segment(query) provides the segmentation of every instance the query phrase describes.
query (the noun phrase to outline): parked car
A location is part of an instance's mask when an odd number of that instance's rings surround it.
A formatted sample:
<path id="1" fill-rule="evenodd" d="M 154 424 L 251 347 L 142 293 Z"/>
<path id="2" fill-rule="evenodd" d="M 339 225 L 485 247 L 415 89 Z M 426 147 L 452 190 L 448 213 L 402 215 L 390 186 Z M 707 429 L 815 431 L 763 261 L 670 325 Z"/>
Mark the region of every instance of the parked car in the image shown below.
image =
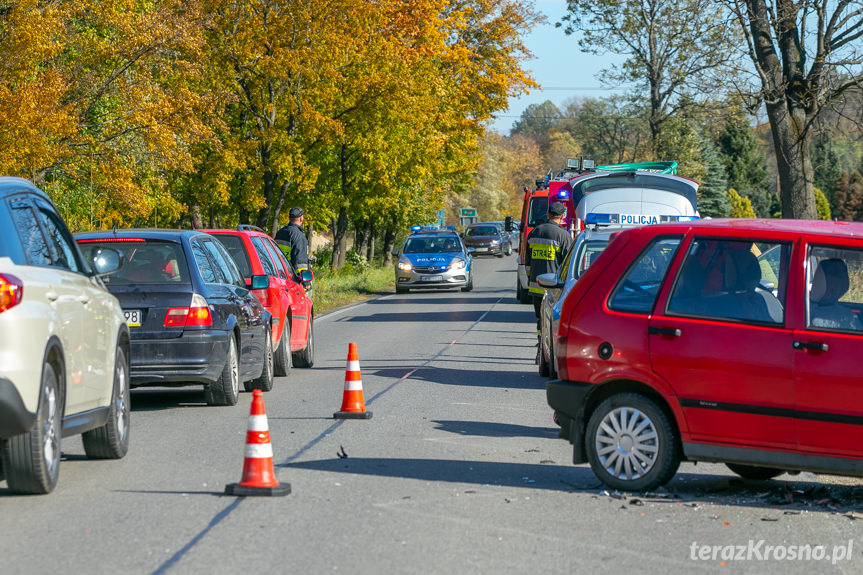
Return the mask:
<path id="1" fill-rule="evenodd" d="M 397 258 L 395 269 L 395 293 L 405 293 L 415 288 L 458 288 L 466 292 L 473 290 L 473 279 L 471 250 L 467 249 L 454 228 L 440 228 L 436 226 L 423 227 L 415 226 L 400 250 L 393 250 L 392 254 Z"/>
<path id="2" fill-rule="evenodd" d="M 62 437 L 81 434 L 86 455 L 93 459 L 118 459 L 124 457 L 129 447 L 130 402 L 128 381 L 129 333 L 118 300 L 107 291 L 100 279 L 122 267 L 121 255 L 114 249 L 93 250 L 85 261 L 64 222 L 49 197 L 27 180 L 0 176 L 0 367 L 0 476 L 4 476 L 11 492 L 41 494 L 51 492 L 58 482 Z"/>
<path id="3" fill-rule="evenodd" d="M 472 224 L 465 229 L 463 236 L 465 245 L 469 248 L 474 248 L 474 255 L 483 255 L 487 254 L 499 257 L 512 254 L 512 239 L 509 233 L 504 231 L 503 227 L 494 222 L 484 222 L 480 223 Z"/>
<path id="4" fill-rule="evenodd" d="M 199 231 L 165 230 L 122 230 L 76 234 L 76 240 L 87 257 L 107 247 L 119 250 L 127 262 L 121 271 L 105 278 L 106 287 L 120 300 L 131 335 L 131 387 L 203 385 L 208 405 L 234 405 L 238 402 L 239 382 L 243 382 L 246 390 L 258 389 L 269 391 L 273 385 L 273 353 L 271 339 L 271 316 L 249 290 L 235 263 L 222 244 L 208 234 Z M 268 277 L 252 276 L 250 289 L 266 289 Z"/>
<path id="5" fill-rule="evenodd" d="M 638 227 L 620 231 L 566 294 L 554 338 L 555 365 L 559 378 L 547 383 L 547 397 L 563 436 L 573 444 L 575 464 L 588 461 L 596 475 L 610 487 L 627 490 L 653 489 L 672 478 L 681 460 L 725 462 L 732 471 L 746 478 L 768 479 L 788 470 L 863 476 L 863 395 L 857 355 L 863 343 L 863 223 L 778 220 L 711 220 Z"/>
<path id="6" fill-rule="evenodd" d="M 203 230 L 218 239 L 232 256 L 249 287 L 255 275 L 267 275 L 269 285 L 264 289 L 251 291 L 272 315 L 272 341 L 275 348 L 274 357 L 275 375 L 288 375 L 292 366 L 310 368 L 314 363 L 313 302 L 306 291 L 311 289 L 314 274 L 309 270 L 295 271 L 272 238 L 260 229 L 253 226 L 243 225 L 234 230 Z"/>

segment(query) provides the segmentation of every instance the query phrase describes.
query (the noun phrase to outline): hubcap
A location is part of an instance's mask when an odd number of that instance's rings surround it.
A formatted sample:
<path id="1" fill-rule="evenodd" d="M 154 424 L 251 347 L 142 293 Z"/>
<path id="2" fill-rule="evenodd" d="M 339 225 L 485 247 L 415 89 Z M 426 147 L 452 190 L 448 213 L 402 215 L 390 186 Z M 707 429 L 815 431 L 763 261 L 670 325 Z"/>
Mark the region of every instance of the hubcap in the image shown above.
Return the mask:
<path id="1" fill-rule="evenodd" d="M 59 453 L 57 421 L 57 411 L 58 411 L 56 386 L 52 385 L 46 385 L 43 405 L 45 417 L 42 423 L 43 435 L 42 439 L 43 445 L 43 452 L 45 467 L 53 474 L 59 462 Z"/>
<path id="2" fill-rule="evenodd" d="M 639 410 L 629 407 L 619 407 L 610 412 L 604 417 L 597 430 L 595 442 L 596 451 L 602 466 L 609 474 L 619 479 L 634 480 L 642 477 L 651 470 L 656 462 L 659 446 L 659 439 L 655 425 L 646 414 Z"/>
<path id="3" fill-rule="evenodd" d="M 119 364 L 116 369 L 117 373 L 116 377 L 117 383 L 117 396 L 115 400 L 117 429 L 121 438 L 125 438 L 127 431 L 127 423 L 129 415 L 129 405 L 127 401 L 127 395 L 126 391 L 127 387 L 126 372 Z"/>
<path id="4" fill-rule="evenodd" d="M 239 394 L 239 386 L 238 363 L 236 347 L 236 344 L 232 342 L 230 346 L 230 360 L 231 378 L 232 392 L 235 397 Z"/>

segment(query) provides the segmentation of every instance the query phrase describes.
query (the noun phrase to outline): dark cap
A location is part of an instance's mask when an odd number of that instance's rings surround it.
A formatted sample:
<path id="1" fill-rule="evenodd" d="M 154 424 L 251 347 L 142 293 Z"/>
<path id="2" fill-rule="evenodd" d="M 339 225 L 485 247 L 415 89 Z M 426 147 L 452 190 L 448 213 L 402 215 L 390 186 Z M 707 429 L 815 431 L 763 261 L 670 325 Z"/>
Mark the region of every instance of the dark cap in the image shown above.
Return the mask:
<path id="1" fill-rule="evenodd" d="M 564 204 L 560 202 L 554 202 L 549 205 L 548 209 L 548 213 L 550 216 L 557 217 L 564 216 L 566 213 L 566 208 Z"/>
<path id="2" fill-rule="evenodd" d="M 304 215 L 304 213 L 305 213 L 301 207 L 292 207 L 289 212 L 289 217 L 292 219 L 296 219 Z"/>

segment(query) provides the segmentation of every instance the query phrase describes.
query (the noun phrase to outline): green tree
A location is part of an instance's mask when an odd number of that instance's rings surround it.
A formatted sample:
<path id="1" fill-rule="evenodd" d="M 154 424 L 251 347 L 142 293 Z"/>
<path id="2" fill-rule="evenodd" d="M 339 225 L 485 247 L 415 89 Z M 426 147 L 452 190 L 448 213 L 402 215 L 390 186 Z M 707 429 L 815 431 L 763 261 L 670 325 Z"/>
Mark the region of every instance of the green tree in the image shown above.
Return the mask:
<path id="1" fill-rule="evenodd" d="M 584 99 L 573 102 L 566 110 L 566 115 L 573 118 L 570 132 L 580 146 L 584 156 L 595 160 L 600 164 L 611 164 L 637 161 L 641 158 L 653 158 L 652 153 L 649 149 L 650 137 L 645 107 L 631 98 L 617 95 L 601 99 Z"/>
<path id="2" fill-rule="evenodd" d="M 699 201 L 698 209 L 702 217 L 729 217 L 731 213 L 731 204 L 729 200 L 727 180 L 724 166 L 718 150 L 713 142 L 702 134 L 700 149 L 701 162 L 704 168 L 704 177 L 698 189 Z"/>
<path id="3" fill-rule="evenodd" d="M 817 219 L 822 220 L 831 220 L 832 218 L 829 202 L 825 194 L 818 188 L 814 188 L 814 191 L 816 203 Z"/>
<path id="4" fill-rule="evenodd" d="M 740 195 L 733 187 L 727 190 L 727 195 L 730 207 L 729 217 L 736 218 L 753 218 L 757 217 L 749 198 Z"/>

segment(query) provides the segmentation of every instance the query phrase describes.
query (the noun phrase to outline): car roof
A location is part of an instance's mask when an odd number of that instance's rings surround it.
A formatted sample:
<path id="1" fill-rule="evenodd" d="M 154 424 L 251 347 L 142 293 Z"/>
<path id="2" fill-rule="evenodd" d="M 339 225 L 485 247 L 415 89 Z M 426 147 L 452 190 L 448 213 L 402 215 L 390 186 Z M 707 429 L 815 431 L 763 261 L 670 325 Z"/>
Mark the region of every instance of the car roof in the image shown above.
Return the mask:
<path id="1" fill-rule="evenodd" d="M 198 230 L 207 233 L 215 234 L 234 235 L 259 236 L 264 236 L 271 237 L 264 230 L 251 226 L 242 225 L 235 228 L 228 228 L 208 229 Z"/>
<path id="2" fill-rule="evenodd" d="M 207 235 L 201 230 L 185 230 L 165 229 L 147 228 L 145 229 L 130 229 L 81 232 L 74 234 L 76 239 L 90 239 L 113 238 L 121 239 L 132 238 L 138 238 L 158 240 L 178 241 L 185 237 L 190 238 L 203 235 Z"/>
<path id="3" fill-rule="evenodd" d="M 631 230 L 646 231 L 654 233 L 679 233 L 681 228 L 691 228 L 699 233 L 714 231 L 719 232 L 734 230 L 761 232 L 768 231 L 792 234 L 807 234 L 837 236 L 853 238 L 863 238 L 863 222 L 855 222 L 820 220 L 809 220 L 742 218 L 724 218 L 722 219 L 704 219 L 687 222 L 667 223 L 633 227 Z"/>
<path id="4" fill-rule="evenodd" d="M 416 237 L 432 236 L 447 237 L 458 237 L 457 233 L 450 231 L 440 231 L 437 230 L 433 231 L 420 231 L 411 233 L 408 237 L 408 239 Z"/>
<path id="5" fill-rule="evenodd" d="M 47 199 L 50 199 L 48 195 L 29 180 L 23 178 L 11 176 L 0 176 L 0 196 L 5 196 L 11 193 L 16 193 L 22 191 L 22 188 L 27 190 L 29 192 L 35 193 Z"/>

